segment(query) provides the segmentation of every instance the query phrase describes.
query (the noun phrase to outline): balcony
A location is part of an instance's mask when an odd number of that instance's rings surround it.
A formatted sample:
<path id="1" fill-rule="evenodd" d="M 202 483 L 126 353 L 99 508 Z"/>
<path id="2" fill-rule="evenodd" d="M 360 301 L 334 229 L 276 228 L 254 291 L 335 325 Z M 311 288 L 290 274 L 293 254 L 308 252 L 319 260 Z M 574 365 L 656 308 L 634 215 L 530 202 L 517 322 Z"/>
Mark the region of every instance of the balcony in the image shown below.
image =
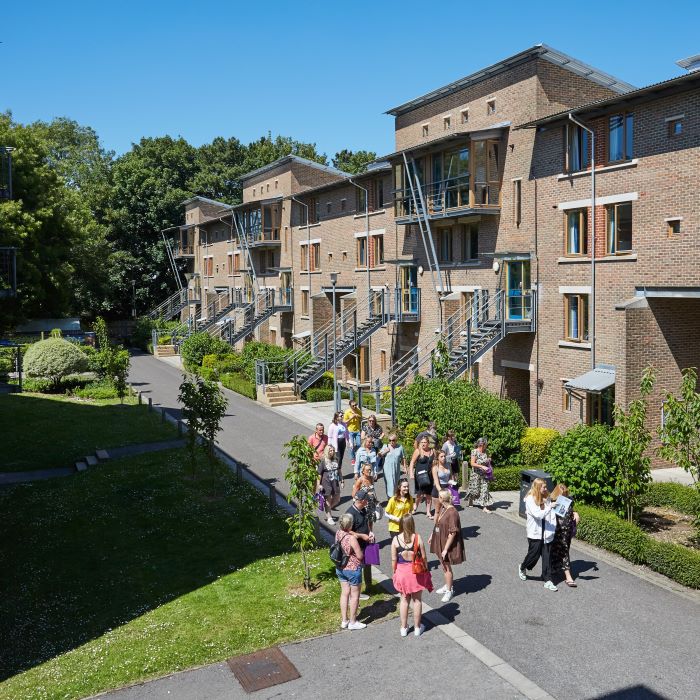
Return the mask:
<path id="1" fill-rule="evenodd" d="M 195 253 L 194 249 L 194 245 L 190 243 L 180 241 L 176 241 L 173 247 L 173 256 L 177 259 L 181 259 L 194 258 Z"/>
<path id="2" fill-rule="evenodd" d="M 394 319 L 398 322 L 420 322 L 420 288 L 416 287 L 409 287 L 403 288 L 397 287 L 395 290 L 395 312 Z"/>
<path id="3" fill-rule="evenodd" d="M 425 184 L 421 186 L 428 217 L 431 221 L 472 214 L 500 214 L 500 184 L 495 182 L 470 182 L 470 176 L 458 177 Z M 418 214 L 422 215 L 420 200 L 417 191 L 415 203 L 410 188 L 395 190 L 396 223 L 410 223 L 416 220 Z"/>
<path id="4" fill-rule="evenodd" d="M 241 234 L 245 236 L 247 246 L 261 248 L 270 247 L 274 248 L 280 246 L 281 212 L 281 204 L 273 203 L 242 210 L 238 215 L 238 224 Z"/>

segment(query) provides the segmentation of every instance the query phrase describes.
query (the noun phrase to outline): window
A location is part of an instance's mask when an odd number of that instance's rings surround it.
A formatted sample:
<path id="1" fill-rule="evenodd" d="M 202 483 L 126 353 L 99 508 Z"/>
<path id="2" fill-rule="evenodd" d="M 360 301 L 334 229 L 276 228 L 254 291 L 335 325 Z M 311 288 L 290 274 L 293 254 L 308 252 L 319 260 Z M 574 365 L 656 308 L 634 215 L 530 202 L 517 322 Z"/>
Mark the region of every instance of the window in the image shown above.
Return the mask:
<path id="1" fill-rule="evenodd" d="M 461 232 L 461 249 L 462 261 L 466 262 L 478 259 L 478 224 L 474 223 L 463 226 Z"/>
<path id="2" fill-rule="evenodd" d="M 307 272 L 309 271 L 309 255 L 308 257 L 309 249 L 308 244 L 302 244 L 300 247 L 301 266 L 301 270 Z"/>
<path id="3" fill-rule="evenodd" d="M 608 162 L 616 162 L 633 159 L 633 114 L 617 114 L 609 117 L 608 130 Z"/>
<path id="4" fill-rule="evenodd" d="M 374 183 L 373 189 L 375 194 L 374 199 L 372 210 L 375 211 L 382 209 L 384 201 L 384 196 L 383 179 L 377 179 Z"/>
<path id="5" fill-rule="evenodd" d="M 269 192 L 270 187 L 269 182 L 266 186 L 266 191 Z"/>
<path id="6" fill-rule="evenodd" d="M 680 217 L 675 219 L 669 219 L 666 221 L 667 225 L 667 232 L 669 237 L 681 234 L 681 221 Z"/>
<path id="7" fill-rule="evenodd" d="M 321 269 L 320 258 L 320 243 L 315 243 L 311 245 L 311 254 L 310 259 L 311 267 L 311 271 L 318 271 Z"/>
<path id="8" fill-rule="evenodd" d="M 381 350 L 380 353 L 380 372 L 385 373 L 387 370 L 387 354 L 386 350 Z"/>
<path id="9" fill-rule="evenodd" d="M 213 276 L 213 257 L 205 257 L 204 260 L 204 275 L 208 277 Z"/>
<path id="10" fill-rule="evenodd" d="M 233 262 L 234 258 L 234 254 L 232 253 L 228 253 L 227 256 L 227 275 L 231 276 L 233 274 L 234 266 Z"/>
<path id="11" fill-rule="evenodd" d="M 356 238 L 356 268 L 363 268 L 367 266 L 367 237 Z"/>
<path id="12" fill-rule="evenodd" d="M 495 114 L 496 110 L 496 101 L 497 100 L 493 99 L 487 101 L 487 115 L 491 115 Z"/>
<path id="13" fill-rule="evenodd" d="M 239 253 L 235 253 L 233 257 L 233 273 L 235 274 L 239 272 L 240 270 L 240 261 L 241 257 Z"/>
<path id="14" fill-rule="evenodd" d="M 307 317 L 309 316 L 309 298 L 310 294 L 309 290 L 301 290 L 301 315 Z"/>
<path id="15" fill-rule="evenodd" d="M 278 189 L 278 180 L 275 180 L 274 183 L 275 189 Z"/>
<path id="16" fill-rule="evenodd" d="M 589 132 L 577 125 L 571 124 L 566 124 L 566 168 L 567 172 L 575 172 L 584 170 L 590 166 L 590 145 Z"/>
<path id="17" fill-rule="evenodd" d="M 565 339 L 569 341 L 578 342 L 587 342 L 589 338 L 588 307 L 588 294 L 566 294 L 565 299 Z"/>
<path id="18" fill-rule="evenodd" d="M 327 206 L 326 204 L 327 210 L 327 214 L 331 214 L 332 208 L 332 204 L 331 202 L 327 202 Z"/>
<path id="19" fill-rule="evenodd" d="M 383 236 L 372 236 L 372 259 L 371 261 L 372 267 L 377 267 L 384 264 L 384 241 Z"/>
<path id="20" fill-rule="evenodd" d="M 438 244 L 438 254 L 439 262 L 446 263 L 453 261 L 453 249 L 452 228 L 441 228 L 437 230 Z"/>
<path id="21" fill-rule="evenodd" d="M 319 222 L 320 216 L 320 203 L 318 198 L 314 198 L 309 201 L 309 212 L 310 224 L 315 224 Z"/>
<path id="22" fill-rule="evenodd" d="M 451 126 L 451 116 L 447 116 L 443 118 L 443 129 L 446 131 L 450 130 Z"/>
<path id="23" fill-rule="evenodd" d="M 422 128 L 422 136 L 424 137 L 428 137 L 429 133 L 429 124 L 423 124 L 421 128 Z"/>
<path id="24" fill-rule="evenodd" d="M 587 209 L 568 210 L 565 214 L 565 254 L 571 256 L 587 254 Z"/>
<path id="25" fill-rule="evenodd" d="M 632 251 L 632 203 L 622 203 L 609 206 L 606 208 L 607 214 L 607 254 L 615 254 Z"/>
<path id="26" fill-rule="evenodd" d="M 683 126 L 682 117 L 667 119 L 668 129 L 668 136 L 672 138 L 682 135 L 683 130 Z"/>
<path id="27" fill-rule="evenodd" d="M 572 395 L 570 391 L 566 389 L 565 384 L 562 388 L 563 392 L 562 409 L 565 412 L 572 412 L 572 403 L 573 405 Z M 565 380 L 564 383 L 569 380 Z"/>
<path id="28" fill-rule="evenodd" d="M 521 222 L 522 210 L 522 180 L 518 179 L 513 181 L 513 200 L 514 222 L 516 226 L 519 226 Z"/>
<path id="29" fill-rule="evenodd" d="M 469 109 L 465 109 L 460 112 L 461 118 L 461 123 L 464 124 L 468 123 L 469 119 Z"/>
<path id="30" fill-rule="evenodd" d="M 365 212 L 367 199 L 367 193 L 364 189 L 356 188 L 357 200 L 357 205 L 356 210 L 361 213 Z"/>

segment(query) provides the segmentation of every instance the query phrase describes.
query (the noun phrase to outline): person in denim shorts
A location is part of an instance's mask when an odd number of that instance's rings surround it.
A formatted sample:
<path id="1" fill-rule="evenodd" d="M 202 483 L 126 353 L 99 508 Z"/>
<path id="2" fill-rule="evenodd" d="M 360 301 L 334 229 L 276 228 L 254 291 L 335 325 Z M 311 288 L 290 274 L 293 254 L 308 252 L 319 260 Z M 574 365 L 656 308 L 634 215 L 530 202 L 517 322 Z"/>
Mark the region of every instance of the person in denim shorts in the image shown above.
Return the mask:
<path id="1" fill-rule="evenodd" d="M 342 569 L 336 567 L 336 572 L 341 588 L 340 598 L 341 624 L 341 629 L 358 630 L 365 628 L 366 624 L 357 621 L 357 615 L 359 604 L 362 575 L 363 552 L 356 537 L 351 531 L 354 520 L 352 514 L 346 513 L 339 518 L 339 529 L 336 535 L 336 541 L 340 541 L 342 550 L 349 558 L 346 566 Z"/>

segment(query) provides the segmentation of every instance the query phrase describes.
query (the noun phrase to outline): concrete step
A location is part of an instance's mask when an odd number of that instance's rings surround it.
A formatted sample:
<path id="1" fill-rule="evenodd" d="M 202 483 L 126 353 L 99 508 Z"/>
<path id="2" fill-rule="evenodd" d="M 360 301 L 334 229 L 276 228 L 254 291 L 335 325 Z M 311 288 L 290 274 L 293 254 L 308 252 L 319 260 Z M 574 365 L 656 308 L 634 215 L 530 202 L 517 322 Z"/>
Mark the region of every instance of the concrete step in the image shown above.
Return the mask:
<path id="1" fill-rule="evenodd" d="M 75 465 L 76 471 L 80 472 L 85 471 L 88 469 L 88 465 L 84 462 L 76 462 Z"/>
<path id="2" fill-rule="evenodd" d="M 90 455 L 86 456 L 85 461 L 87 463 L 88 467 L 93 467 L 98 465 L 98 458 L 94 455 Z"/>
<path id="3" fill-rule="evenodd" d="M 273 407 L 280 406 L 301 403 L 306 403 L 306 400 L 299 399 L 295 396 L 290 397 L 278 398 L 269 398 L 266 404 Z"/>
<path id="4" fill-rule="evenodd" d="M 103 461 L 111 459 L 110 458 L 108 452 L 105 450 L 96 450 L 96 456 L 99 460 Z"/>
<path id="5" fill-rule="evenodd" d="M 279 392 L 265 392 L 269 399 L 275 399 L 295 397 L 295 393 L 290 390 L 289 391 Z"/>

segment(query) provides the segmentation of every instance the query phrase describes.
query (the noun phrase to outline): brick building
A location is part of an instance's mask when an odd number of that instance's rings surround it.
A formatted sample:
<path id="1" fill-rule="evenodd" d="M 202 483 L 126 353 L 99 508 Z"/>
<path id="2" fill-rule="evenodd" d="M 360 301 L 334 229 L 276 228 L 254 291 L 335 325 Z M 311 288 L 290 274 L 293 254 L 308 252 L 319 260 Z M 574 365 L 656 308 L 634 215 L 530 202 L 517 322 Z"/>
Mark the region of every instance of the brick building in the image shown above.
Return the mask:
<path id="1" fill-rule="evenodd" d="M 333 286 L 340 375 L 345 384 L 381 389 L 430 370 L 432 358 L 445 352 L 449 376 L 470 376 L 492 391 L 517 400 L 530 424 L 565 429 L 577 421 L 608 421 L 612 400 L 628 402 L 634 395 L 644 366 L 653 361 L 659 377 L 650 420 L 658 422 L 663 392 L 676 388 L 682 367 L 700 364 L 695 342 L 700 310 L 698 264 L 692 252 L 698 238 L 699 73 L 691 73 L 641 90 L 541 44 L 388 111 L 395 119 L 396 151 L 379 159 L 366 173 L 357 177 L 290 155 L 244 176 L 242 206 L 232 207 L 197 197 L 186 202 L 186 221 L 180 232 L 175 254 L 192 260 L 189 296 L 200 324 L 239 343 L 252 336 L 285 346 L 310 349 L 325 367 L 333 350 Z M 586 126 L 595 131 L 596 197 L 595 266 L 591 262 L 592 243 L 590 140 Z M 595 296 L 590 277 L 595 267 Z"/>

